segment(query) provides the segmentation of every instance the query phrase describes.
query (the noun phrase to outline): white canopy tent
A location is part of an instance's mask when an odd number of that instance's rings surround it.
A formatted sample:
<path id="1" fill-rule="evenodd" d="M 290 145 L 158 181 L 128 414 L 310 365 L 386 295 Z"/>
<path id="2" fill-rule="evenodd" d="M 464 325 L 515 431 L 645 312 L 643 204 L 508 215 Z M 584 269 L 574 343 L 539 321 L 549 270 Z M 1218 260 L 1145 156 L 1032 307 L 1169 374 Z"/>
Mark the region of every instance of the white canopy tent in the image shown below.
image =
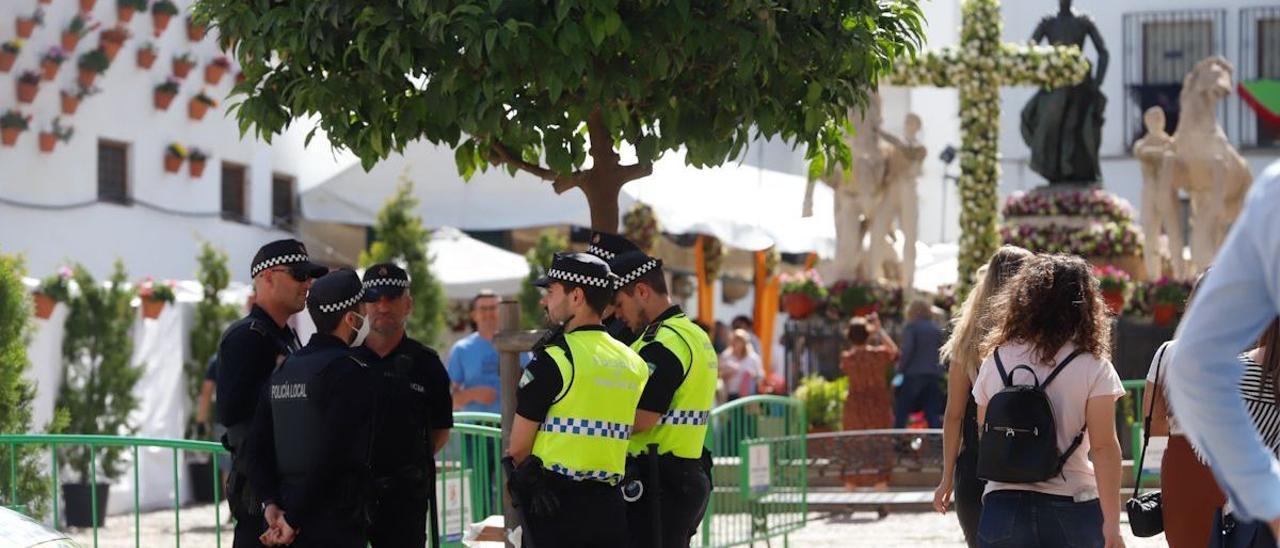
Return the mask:
<path id="1" fill-rule="evenodd" d="M 482 289 L 489 289 L 500 295 L 515 295 L 520 292 L 523 279 L 529 274 L 528 264 L 524 257 L 470 237 L 455 228 L 446 227 L 435 230 L 428 249 L 433 257 L 432 270 L 444 286 L 446 295 L 450 299 L 469 299 Z"/>

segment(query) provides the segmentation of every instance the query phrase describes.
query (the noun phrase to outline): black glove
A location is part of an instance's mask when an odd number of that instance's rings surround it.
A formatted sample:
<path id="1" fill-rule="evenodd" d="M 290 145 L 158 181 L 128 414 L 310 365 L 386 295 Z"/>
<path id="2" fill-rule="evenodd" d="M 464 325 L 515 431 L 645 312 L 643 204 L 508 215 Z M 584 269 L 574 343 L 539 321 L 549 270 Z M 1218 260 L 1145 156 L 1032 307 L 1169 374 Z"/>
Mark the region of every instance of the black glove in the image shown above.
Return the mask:
<path id="1" fill-rule="evenodd" d="M 542 462 L 537 456 L 530 456 L 517 467 L 511 456 L 503 457 L 503 466 L 508 474 L 508 488 L 512 496 L 513 506 L 524 507 L 529 515 L 548 516 L 552 515 L 559 510 L 559 503 L 558 498 L 552 491 L 542 466 Z"/>

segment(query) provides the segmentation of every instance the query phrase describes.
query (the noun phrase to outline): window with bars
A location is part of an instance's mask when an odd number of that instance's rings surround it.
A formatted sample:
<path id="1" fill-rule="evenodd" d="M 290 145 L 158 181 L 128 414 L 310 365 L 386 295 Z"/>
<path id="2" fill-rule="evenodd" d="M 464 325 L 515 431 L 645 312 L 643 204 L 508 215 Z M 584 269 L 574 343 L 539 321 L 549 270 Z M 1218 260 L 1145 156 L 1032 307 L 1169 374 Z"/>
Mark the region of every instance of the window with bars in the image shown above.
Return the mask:
<path id="1" fill-rule="evenodd" d="M 293 231 L 295 218 L 295 180 L 291 177 L 285 175 L 275 174 L 272 181 L 272 213 L 273 225 L 287 231 Z"/>
<path id="2" fill-rule="evenodd" d="M 223 162 L 221 170 L 221 212 L 223 219 L 244 223 L 248 222 L 246 202 L 247 188 L 246 168 L 241 165 Z"/>
<path id="3" fill-rule="evenodd" d="M 128 183 L 128 145 L 117 142 L 101 140 L 98 143 L 97 166 L 98 190 L 98 199 L 102 201 L 126 205 L 130 203 Z"/>
<path id="4" fill-rule="evenodd" d="M 1267 6 L 1242 9 L 1240 16 L 1240 57 L 1237 77 L 1242 83 L 1260 80 L 1280 80 L 1280 6 Z M 1247 104 L 1240 109 L 1241 146 L 1280 147 L 1280 124 L 1274 123 Z"/>
<path id="5" fill-rule="evenodd" d="M 1158 105 L 1166 112 L 1166 130 L 1172 133 L 1177 127 L 1179 111 L 1179 95 L 1184 77 L 1203 58 L 1225 54 L 1225 29 L 1226 11 L 1218 9 L 1129 13 L 1124 16 L 1124 64 L 1123 73 L 1126 92 L 1124 122 L 1129 146 L 1146 133 L 1141 114 L 1150 108 Z M 1219 104 L 1219 118 L 1224 119 L 1226 102 Z"/>

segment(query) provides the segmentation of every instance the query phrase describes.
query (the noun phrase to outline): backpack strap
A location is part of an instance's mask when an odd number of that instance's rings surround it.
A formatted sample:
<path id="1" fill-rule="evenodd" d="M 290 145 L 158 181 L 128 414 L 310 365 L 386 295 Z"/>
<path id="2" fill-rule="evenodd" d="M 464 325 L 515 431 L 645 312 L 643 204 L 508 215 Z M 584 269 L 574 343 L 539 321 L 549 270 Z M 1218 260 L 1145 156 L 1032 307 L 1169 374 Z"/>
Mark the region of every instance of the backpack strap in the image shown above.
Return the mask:
<path id="1" fill-rule="evenodd" d="M 1043 386 L 1040 382 L 1034 370 L 1026 365 L 1020 365 L 1006 372 L 1005 368 L 997 348 L 994 353 L 995 363 L 1004 385 L 1007 388 L 1013 386 L 1012 375 L 1019 370 L 1026 370 L 1033 378 L 1035 382 L 1034 386 L 1041 389 Z"/>
<path id="2" fill-rule="evenodd" d="M 1055 475 L 1060 474 L 1067 460 L 1082 443 L 1087 429 L 1087 422 L 1072 441 L 1068 448 L 1061 454 L 1055 471 Z M 1042 390 L 1072 361 L 1084 352 L 1082 349 L 1076 349 L 1063 360 L 1052 372 L 1040 386 Z"/>
<path id="3" fill-rule="evenodd" d="M 1069 355 L 1058 365 L 1055 368 L 1042 384 L 1039 385 L 1040 389 L 1045 389 L 1067 365 L 1084 352 L 1082 349 L 1077 349 Z"/>

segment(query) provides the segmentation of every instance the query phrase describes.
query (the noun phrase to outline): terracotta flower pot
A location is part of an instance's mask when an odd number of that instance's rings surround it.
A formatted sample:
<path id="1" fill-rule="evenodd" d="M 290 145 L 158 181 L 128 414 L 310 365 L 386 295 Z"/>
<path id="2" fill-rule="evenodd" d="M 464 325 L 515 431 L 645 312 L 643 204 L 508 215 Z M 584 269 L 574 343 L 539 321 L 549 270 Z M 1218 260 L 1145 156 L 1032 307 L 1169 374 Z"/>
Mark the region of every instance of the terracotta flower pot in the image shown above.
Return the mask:
<path id="1" fill-rule="evenodd" d="M 180 79 L 185 79 L 194 67 L 194 63 L 189 61 L 173 60 L 173 71 L 175 76 Z"/>
<path id="2" fill-rule="evenodd" d="M 153 32 L 154 36 L 159 37 L 167 28 L 172 16 L 166 13 L 159 13 L 153 12 L 152 15 L 154 31 Z"/>
<path id="3" fill-rule="evenodd" d="M 80 69 L 78 75 L 78 83 L 87 88 L 92 86 L 97 76 L 97 72 L 85 69 Z"/>
<path id="4" fill-rule="evenodd" d="M 192 178 L 198 178 L 202 177 L 207 161 L 208 160 L 194 160 L 194 159 L 189 162 L 189 173 Z"/>
<path id="5" fill-rule="evenodd" d="M 54 134 L 46 132 L 40 132 L 38 136 L 39 140 L 39 147 L 41 152 L 45 153 L 49 153 L 53 151 L 56 145 L 57 139 Z"/>
<path id="6" fill-rule="evenodd" d="M 164 156 L 164 168 L 167 173 L 177 173 L 180 169 L 184 159 L 175 155 L 166 153 Z"/>
<path id="7" fill-rule="evenodd" d="M 16 29 L 18 37 L 24 39 L 30 38 L 34 31 L 36 24 L 35 20 L 31 18 L 20 17 L 16 19 Z"/>
<path id="8" fill-rule="evenodd" d="M 18 137 L 21 132 L 18 128 L 2 128 L 0 131 L 0 143 L 7 147 L 13 146 L 16 142 Z"/>
<path id="9" fill-rule="evenodd" d="M 17 84 L 17 97 L 19 102 L 24 103 L 30 103 L 34 101 L 39 89 L 38 85 L 39 84 L 19 81 Z"/>
<path id="10" fill-rule="evenodd" d="M 144 318 L 149 319 L 154 319 L 158 318 L 164 307 L 165 303 L 164 301 L 156 300 L 149 298 L 143 298 L 141 307 Z"/>
<path id="11" fill-rule="evenodd" d="M 51 297 L 42 293 L 37 292 L 33 294 L 35 303 L 34 310 L 35 316 L 40 319 L 46 319 L 50 318 L 57 302 Z"/>
<path id="12" fill-rule="evenodd" d="M 85 13 L 92 11 L 95 5 L 97 0 L 80 0 L 80 11 Z"/>
<path id="13" fill-rule="evenodd" d="M 80 98 L 74 95 L 63 93 L 61 96 L 61 113 L 65 115 L 73 115 L 77 110 L 80 102 Z"/>
<path id="14" fill-rule="evenodd" d="M 154 50 L 146 49 L 140 49 L 137 53 L 137 62 L 138 66 L 144 69 L 150 69 L 158 57 Z"/>
<path id="15" fill-rule="evenodd" d="M 207 31 L 206 26 L 195 24 L 189 18 L 187 21 L 187 31 L 189 40 L 193 42 L 198 42 L 204 39 Z"/>
<path id="16" fill-rule="evenodd" d="M 123 46 L 123 41 L 119 41 L 107 39 L 100 39 L 100 45 L 109 61 L 113 61 Z"/>
<path id="17" fill-rule="evenodd" d="M 189 115 L 190 119 L 198 121 L 203 119 L 210 106 L 204 102 L 193 98 L 189 103 Z"/>
<path id="18" fill-rule="evenodd" d="M 156 109 L 162 111 L 166 111 L 170 106 L 176 95 L 175 93 L 156 90 L 153 95 L 153 104 Z"/>
<path id="19" fill-rule="evenodd" d="M 12 68 L 17 56 L 17 54 L 4 51 L 0 51 L 0 72 L 9 72 Z"/>
<path id="20" fill-rule="evenodd" d="M 246 81 L 247 79 L 243 72 L 238 72 L 235 76 L 235 82 L 236 84 L 240 84 Z"/>
<path id="21" fill-rule="evenodd" d="M 225 74 L 226 68 L 222 66 L 214 64 L 210 64 L 206 66 L 205 73 L 205 82 L 210 85 L 217 85 Z"/>
<path id="22" fill-rule="evenodd" d="M 1161 326 L 1169 326 L 1173 324 L 1176 313 L 1176 309 L 1175 305 L 1168 303 L 1158 303 L 1153 306 L 1153 320 L 1156 325 Z"/>
<path id="23" fill-rule="evenodd" d="M 803 319 L 809 317 L 815 310 L 818 303 L 811 296 L 800 293 L 788 293 L 782 297 L 782 303 L 788 315 L 793 319 Z"/>
<path id="24" fill-rule="evenodd" d="M 118 18 L 118 22 L 123 23 L 130 23 L 136 11 L 133 6 L 118 6 L 117 12 Z"/>
<path id="25" fill-rule="evenodd" d="M 1110 290 L 1112 291 L 1103 291 L 1102 294 L 1104 300 L 1108 308 L 1113 315 L 1120 315 L 1123 311 L 1125 303 L 1125 297 L 1122 291 Z"/>
<path id="26" fill-rule="evenodd" d="M 43 60 L 41 64 L 42 74 L 42 80 L 49 81 L 55 79 L 61 64 L 51 60 Z"/>
<path id="27" fill-rule="evenodd" d="M 877 305 L 873 303 L 873 304 L 857 306 L 851 312 L 853 317 L 865 317 L 877 311 Z"/>
<path id="28" fill-rule="evenodd" d="M 52 0 L 39 0 L 39 3 L 42 4 L 47 5 L 52 3 Z"/>
<path id="29" fill-rule="evenodd" d="M 67 31 L 62 33 L 61 40 L 61 48 L 69 54 L 75 50 L 81 38 L 79 34 Z"/>

